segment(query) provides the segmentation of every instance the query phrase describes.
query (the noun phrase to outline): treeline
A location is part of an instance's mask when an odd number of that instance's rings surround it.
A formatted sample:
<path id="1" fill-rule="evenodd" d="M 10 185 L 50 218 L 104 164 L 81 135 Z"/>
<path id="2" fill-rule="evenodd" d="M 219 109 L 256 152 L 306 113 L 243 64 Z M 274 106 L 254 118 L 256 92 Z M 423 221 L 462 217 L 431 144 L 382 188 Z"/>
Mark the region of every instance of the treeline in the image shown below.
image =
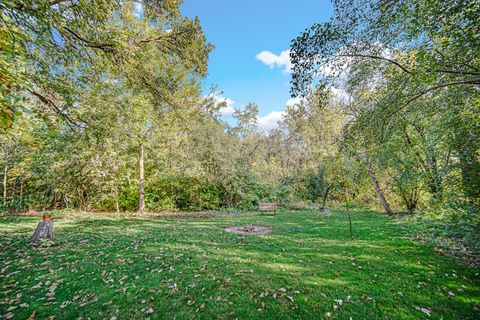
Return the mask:
<path id="1" fill-rule="evenodd" d="M 480 46 L 476 46 L 479 3 L 471 0 L 459 5 L 440 1 L 435 5 L 414 1 L 368 1 L 357 7 L 339 0 L 335 16 L 327 23 L 315 25 L 293 41 L 291 52 L 293 67 L 292 94 L 298 96 L 296 104 L 288 107 L 278 128 L 267 133 L 260 131 L 257 126 L 258 106 L 252 102 L 234 112 L 235 125 L 230 125 L 221 119 L 222 103 L 217 104 L 214 90 L 206 97 L 201 92 L 211 45 L 207 43 L 198 21 L 181 17 L 175 1 L 143 1 L 140 12 L 134 1 L 111 1 L 102 5 L 40 2 L 34 5 L 20 1 L 1 8 L 10 26 L 2 61 L 9 86 L 2 86 L 4 132 L 1 138 L 3 181 L 2 211 L 19 211 L 69 207 L 87 210 L 143 211 L 216 209 L 221 208 L 254 209 L 260 201 L 272 201 L 292 206 L 299 201 L 326 208 L 332 200 L 382 208 L 387 212 L 447 212 L 455 219 L 471 219 L 478 227 L 480 194 Z"/>
<path id="2" fill-rule="evenodd" d="M 214 96 L 200 97 L 178 109 L 158 111 L 143 101 L 133 109 L 126 95 L 113 92 L 94 113 L 89 106 L 82 118 L 89 124 L 74 130 L 62 123 L 52 125 L 30 114 L 23 114 L 16 119 L 15 124 L 2 139 L 4 174 L 4 210 L 16 211 L 68 207 L 89 210 L 122 210 L 137 211 L 143 205 L 148 211 L 232 208 L 247 210 L 255 209 L 259 201 L 277 201 L 283 204 L 301 200 L 314 202 L 323 197 L 327 187 L 327 161 L 324 168 L 317 165 L 320 158 L 334 160 L 337 142 L 344 121 L 340 108 L 334 107 L 324 109 L 317 105 L 311 109 L 306 101 L 292 108 L 279 129 L 264 134 L 257 129 L 258 107 L 252 103 L 234 113 L 237 123 L 234 127 L 222 121 Z M 323 126 L 310 133 L 298 131 L 303 126 L 304 116 L 315 116 L 310 121 L 324 120 Z M 308 135 L 313 139 L 312 144 L 300 141 Z M 323 136 L 320 140 L 315 138 L 317 133 Z M 139 200 L 143 192 L 144 204 Z"/>
<path id="3" fill-rule="evenodd" d="M 452 212 L 462 212 L 461 207 L 466 207 L 477 218 L 480 195 L 480 51 L 477 38 L 480 19 L 480 4 L 476 1 L 414 1 L 410 0 L 390 1 L 369 0 L 360 2 L 340 1 L 335 3 L 335 15 L 326 23 L 313 25 L 292 42 L 291 58 L 294 65 L 292 94 L 305 94 L 313 82 L 319 87 L 336 89 L 348 107 L 350 120 L 346 128 L 344 136 L 349 155 L 363 160 L 375 186 L 378 175 L 382 175 L 389 191 L 397 196 L 407 211 L 412 212 L 422 205 L 433 206 L 436 211 L 453 207 Z M 391 212 L 386 202 L 378 192 L 386 211 Z"/>
<path id="4" fill-rule="evenodd" d="M 477 180 L 468 178 L 478 173 L 478 162 L 464 160 L 474 158 L 464 146 L 478 142 L 478 135 L 461 133 L 456 126 L 441 126 L 445 123 L 458 122 L 463 109 L 471 106 L 460 101 L 432 109 L 424 107 L 416 113 L 411 109 L 390 127 L 361 126 L 371 115 L 367 112 L 355 119 L 351 116 L 358 105 L 340 101 L 331 95 L 318 91 L 288 108 L 278 128 L 266 134 L 259 131 L 256 123 L 258 108 L 252 103 L 234 113 L 237 125 L 231 126 L 221 120 L 221 114 L 213 96 L 202 97 L 178 109 L 159 112 L 154 108 L 145 108 L 145 101 L 131 109 L 132 101 L 122 94 L 112 94 L 93 115 L 90 107 L 84 117 L 90 125 L 73 130 L 63 124 L 52 126 L 30 114 L 25 114 L 17 119 L 13 128 L 2 139 L 4 178 L 4 210 L 17 211 L 36 209 L 68 207 L 99 210 L 136 211 L 141 206 L 140 195 L 144 193 L 144 208 L 150 211 L 215 209 L 222 208 L 255 209 L 259 201 L 276 201 L 284 205 L 302 201 L 324 207 L 332 200 L 342 202 L 347 198 L 369 206 L 383 206 L 387 212 L 400 211 L 412 212 L 421 207 L 451 203 L 475 205 L 478 200 Z M 140 170 L 143 170 L 144 188 L 140 188 L 141 181 Z M 464 118 L 465 122 L 476 125 L 471 118 Z"/>

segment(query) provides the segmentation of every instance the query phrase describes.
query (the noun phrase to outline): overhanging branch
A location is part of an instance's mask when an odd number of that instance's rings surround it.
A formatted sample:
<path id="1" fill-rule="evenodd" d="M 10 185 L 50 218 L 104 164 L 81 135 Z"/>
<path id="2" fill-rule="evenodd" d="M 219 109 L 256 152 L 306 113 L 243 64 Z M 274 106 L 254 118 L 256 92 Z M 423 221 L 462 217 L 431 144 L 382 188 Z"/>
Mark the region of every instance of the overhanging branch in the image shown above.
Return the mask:
<path id="1" fill-rule="evenodd" d="M 424 95 L 432 91 L 446 87 L 451 86 L 455 86 L 469 84 L 480 85 L 480 78 L 476 78 L 478 79 L 473 79 L 463 80 L 437 84 L 427 88 L 415 94 L 409 99 L 400 107 L 388 116 L 392 116 L 394 115 L 405 108 L 410 104 Z"/>
<path id="2" fill-rule="evenodd" d="M 362 54 L 343 54 L 341 55 L 335 55 L 338 57 L 357 57 L 364 58 L 375 59 L 385 61 L 395 65 L 403 71 L 409 74 L 413 73 L 412 72 L 402 65 L 394 60 L 387 58 L 379 56 Z"/>

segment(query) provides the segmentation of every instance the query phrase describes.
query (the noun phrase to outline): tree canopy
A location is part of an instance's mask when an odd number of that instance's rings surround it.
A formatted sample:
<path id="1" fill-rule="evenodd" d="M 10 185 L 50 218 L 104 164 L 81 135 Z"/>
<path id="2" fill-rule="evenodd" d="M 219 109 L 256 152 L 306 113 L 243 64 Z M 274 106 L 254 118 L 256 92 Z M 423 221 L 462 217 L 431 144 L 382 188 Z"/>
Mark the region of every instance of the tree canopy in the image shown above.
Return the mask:
<path id="1" fill-rule="evenodd" d="M 292 95 L 304 95 L 312 82 L 319 81 L 323 85 L 340 85 L 338 78 L 342 72 L 367 60 L 375 61 L 375 68 L 370 72 L 379 72 L 393 66 L 395 70 L 394 85 L 397 89 L 384 102 L 383 107 L 395 110 L 404 108 L 422 96 L 440 94 L 445 87 L 458 87 L 462 90 L 470 90 L 474 86 L 480 84 L 480 49 L 478 37 L 478 22 L 480 14 L 480 3 L 471 0 L 457 1 L 371 0 L 365 1 L 337 0 L 334 3 L 335 15 L 328 22 L 315 24 L 300 35 L 292 42 L 291 57 L 293 64 Z"/>
<path id="2" fill-rule="evenodd" d="M 20 0 L 0 2 L 2 25 L 2 56 L 0 62 L 3 75 L 1 124 L 3 129 L 10 127 L 17 111 L 23 108 L 31 109 L 33 103 L 38 105 L 32 112 L 40 112 L 42 116 L 54 113 L 68 122 L 73 127 L 82 119 L 76 119 L 70 110 L 74 108 L 81 90 L 87 90 L 92 78 L 105 76 L 106 69 L 131 85 L 150 91 L 159 103 L 172 103 L 170 94 L 176 87 L 182 76 L 181 69 L 191 75 L 203 76 L 206 72 L 208 56 L 211 46 L 205 40 L 199 21 L 181 17 L 177 1 L 76 1 L 27 1 Z M 135 12 L 135 5 L 141 5 L 141 12 Z M 103 65 L 98 66 L 99 60 L 104 60 Z M 144 62 L 153 61 L 153 66 Z M 32 103 L 21 102 L 33 99 Z"/>

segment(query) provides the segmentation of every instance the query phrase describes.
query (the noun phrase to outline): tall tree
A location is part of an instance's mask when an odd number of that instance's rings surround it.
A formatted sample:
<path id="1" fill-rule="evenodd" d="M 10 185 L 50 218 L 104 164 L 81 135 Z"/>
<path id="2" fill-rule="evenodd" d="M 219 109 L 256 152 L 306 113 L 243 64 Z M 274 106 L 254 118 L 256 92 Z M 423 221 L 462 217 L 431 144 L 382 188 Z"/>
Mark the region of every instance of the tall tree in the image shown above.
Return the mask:
<path id="1" fill-rule="evenodd" d="M 117 0 L 97 1 L 40 1 L 17 0 L 0 2 L 1 17 L 4 23 L 2 54 L 0 66 L 14 65 L 6 75 L 11 85 L 6 93 L 2 92 L 3 97 L 19 95 L 25 91 L 30 94 L 22 96 L 34 98 L 39 102 L 33 111 L 42 114 L 56 114 L 74 129 L 83 120 L 75 118 L 71 111 L 75 105 L 79 92 L 88 88 L 89 79 L 85 75 L 93 72 L 92 59 L 99 57 L 109 60 L 128 81 L 142 86 L 148 89 L 164 102 L 169 101 L 168 89 L 175 85 L 175 77 L 167 72 L 159 72 L 146 66 L 144 58 L 155 50 L 157 54 L 170 57 L 171 61 L 182 65 L 192 73 L 205 74 L 208 56 L 211 46 L 206 43 L 198 20 L 180 17 L 179 2 L 171 0 L 121 1 Z M 11 125 L 14 112 L 18 107 L 16 100 L 2 98 L 1 116 L 3 129 Z M 31 108 L 32 104 L 23 102 L 23 108 Z M 142 25 L 132 29 L 132 24 Z"/>
<path id="2" fill-rule="evenodd" d="M 343 70 L 361 61 L 374 60 L 378 62 L 377 68 L 394 66 L 397 72 L 395 83 L 400 92 L 391 92 L 383 106 L 391 112 L 407 106 L 421 96 L 437 94 L 447 87 L 480 85 L 480 50 L 478 44 L 478 23 L 480 19 L 480 3 L 474 0 L 452 1 L 433 0 L 429 1 L 405 0 L 392 1 L 386 0 L 336 0 L 334 15 L 329 22 L 315 24 L 295 39 L 292 44 L 291 57 L 293 65 L 292 91 L 294 95 L 305 94 L 313 81 L 318 80 L 324 85 L 333 84 Z"/>

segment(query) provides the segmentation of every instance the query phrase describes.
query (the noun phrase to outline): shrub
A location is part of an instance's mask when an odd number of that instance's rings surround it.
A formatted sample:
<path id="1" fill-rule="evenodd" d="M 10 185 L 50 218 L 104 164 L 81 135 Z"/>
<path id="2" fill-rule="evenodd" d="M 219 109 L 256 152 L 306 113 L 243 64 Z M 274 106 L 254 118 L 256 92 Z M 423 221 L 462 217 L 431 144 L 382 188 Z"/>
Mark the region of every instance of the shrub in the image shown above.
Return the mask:
<path id="1" fill-rule="evenodd" d="M 456 251 L 460 250 L 464 250 L 480 253 L 480 211 L 477 206 L 469 204 L 442 203 L 438 203 L 434 206 L 431 206 L 423 209 L 422 213 L 411 217 L 411 222 L 416 224 L 416 231 L 423 236 L 436 245 Z"/>

